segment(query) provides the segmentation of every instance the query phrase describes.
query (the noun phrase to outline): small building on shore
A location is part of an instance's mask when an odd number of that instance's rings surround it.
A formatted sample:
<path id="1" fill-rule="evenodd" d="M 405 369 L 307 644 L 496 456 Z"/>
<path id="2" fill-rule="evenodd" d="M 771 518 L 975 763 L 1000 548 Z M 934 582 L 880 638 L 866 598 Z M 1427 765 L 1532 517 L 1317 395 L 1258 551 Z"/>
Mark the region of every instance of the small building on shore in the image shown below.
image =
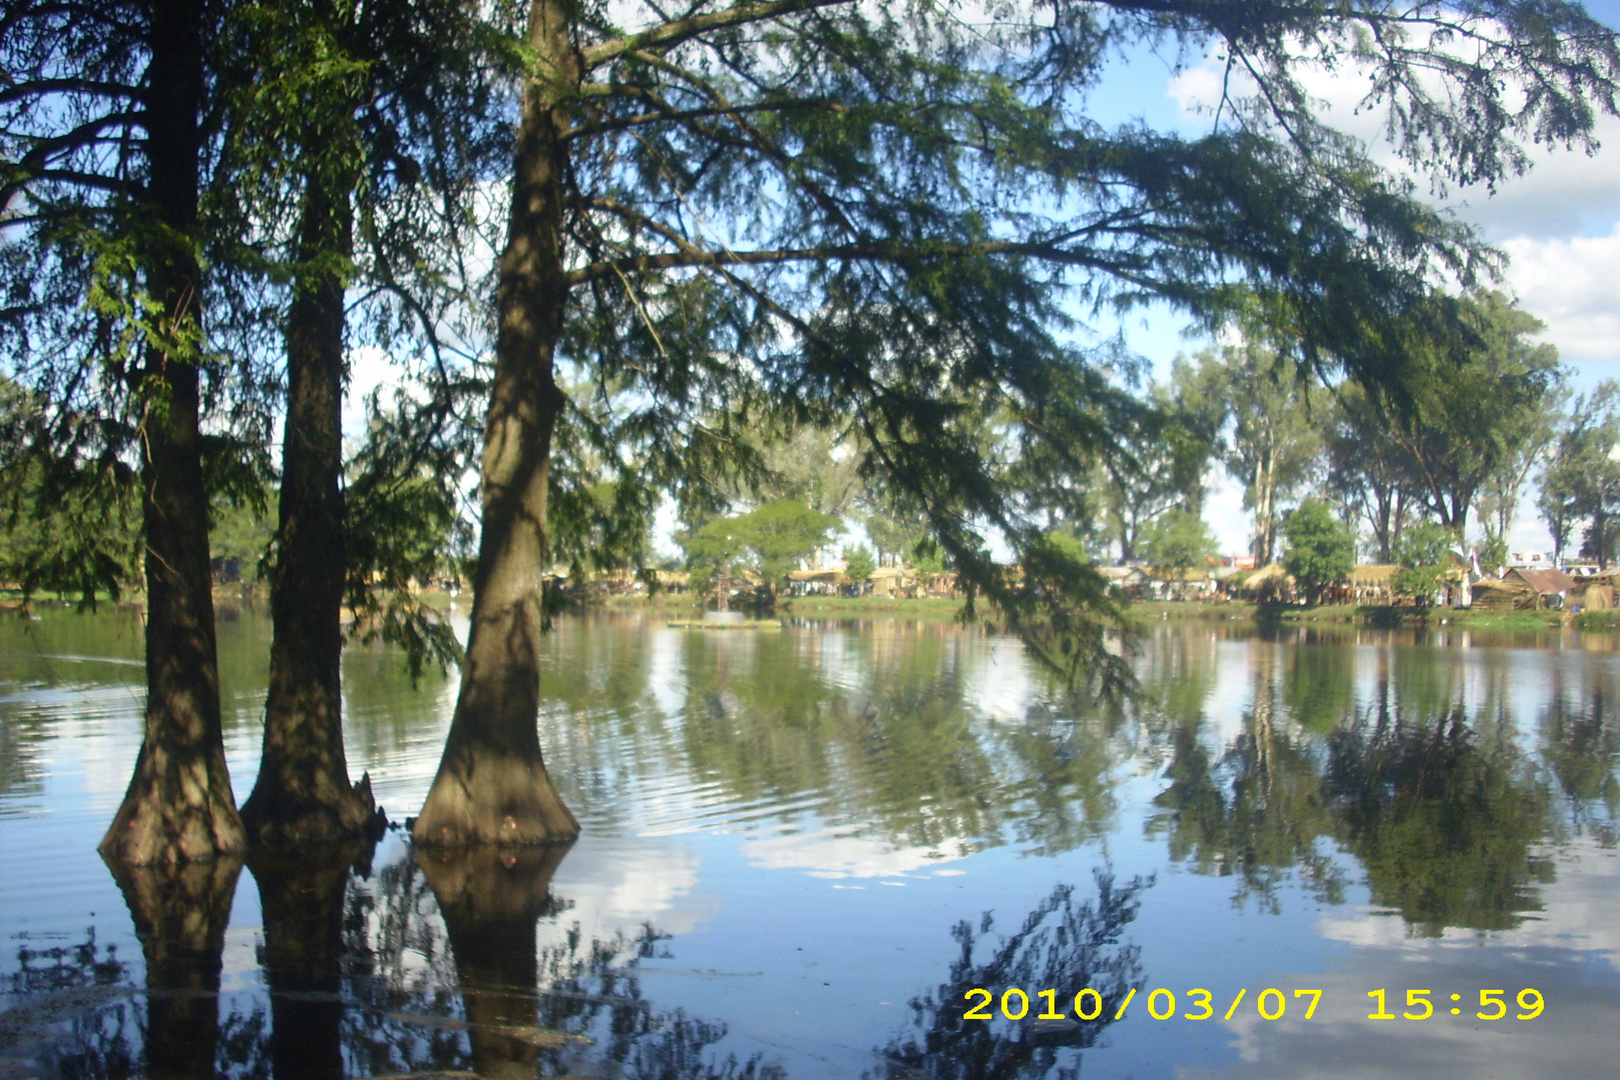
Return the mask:
<path id="1" fill-rule="evenodd" d="M 1095 569 L 1110 588 L 1132 598 L 1136 598 L 1144 594 L 1149 582 L 1148 573 L 1138 566 L 1100 566 Z"/>
<path id="2" fill-rule="evenodd" d="M 1182 601 L 1206 599 L 1214 592 L 1215 582 L 1208 569 L 1201 568 L 1150 568 L 1146 571 L 1148 593 L 1153 599 Z"/>
<path id="3" fill-rule="evenodd" d="M 1392 581 L 1395 573 L 1402 568 L 1397 564 L 1363 564 L 1353 567 L 1348 581 L 1349 601 L 1359 605 L 1388 605 L 1393 603 Z"/>
<path id="4" fill-rule="evenodd" d="M 1589 583 L 1579 583 L 1561 570 L 1549 568 L 1510 567 L 1500 579 L 1483 579 L 1472 585 L 1472 607 L 1484 610 L 1531 610 L 1562 607 L 1580 602 Z"/>

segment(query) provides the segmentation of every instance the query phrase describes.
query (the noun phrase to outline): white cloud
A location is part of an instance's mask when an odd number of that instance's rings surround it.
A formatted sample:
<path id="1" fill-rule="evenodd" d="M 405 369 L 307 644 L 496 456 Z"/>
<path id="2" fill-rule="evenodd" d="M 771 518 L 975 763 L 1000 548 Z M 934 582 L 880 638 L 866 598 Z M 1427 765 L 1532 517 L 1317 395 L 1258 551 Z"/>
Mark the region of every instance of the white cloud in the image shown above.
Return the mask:
<path id="1" fill-rule="evenodd" d="M 1451 929 L 1440 939 L 1412 938 L 1399 917 L 1366 912 L 1356 917 L 1336 913 L 1320 921 L 1323 937 L 1355 947 L 1320 974 L 1279 975 L 1267 984 L 1286 990 L 1286 1017 L 1266 1022 L 1247 1004 L 1226 1025 L 1242 1063 L 1218 1068 L 1178 1067 L 1178 1080 L 1240 1076 L 1247 1080 L 1295 1080 L 1492 1077 L 1509 1080 L 1613 1074 L 1613 1022 L 1618 998 L 1612 973 L 1620 968 L 1620 938 L 1614 931 L 1620 911 L 1620 892 L 1615 889 L 1620 861 L 1593 845 L 1579 845 L 1558 864 L 1558 881 L 1539 889 L 1543 908 L 1514 930 L 1490 933 Z M 1427 988 L 1435 1014 L 1426 1020 L 1370 1020 L 1374 1004 L 1367 992 L 1386 989 L 1386 1009 L 1397 1016 L 1407 1010 L 1406 990 Z M 1541 991 L 1547 1005 L 1541 1017 L 1518 1021 L 1517 993 L 1528 986 Z M 1479 991 L 1501 987 L 1508 1014 L 1500 1021 L 1481 1020 Z M 1295 987 L 1324 991 L 1312 1018 L 1305 1019 Z"/>
<path id="2" fill-rule="evenodd" d="M 811 833 L 782 834 L 745 840 L 740 848 L 752 866 L 765 869 L 798 869 L 814 877 L 841 879 L 853 878 L 862 879 L 906 876 L 911 872 L 940 865 L 960 857 L 943 854 L 958 849 L 954 843 L 939 847 L 898 847 L 877 838 L 819 830 Z"/>
<path id="3" fill-rule="evenodd" d="M 1527 308 L 1550 324 L 1546 337 L 1575 359 L 1620 359 L 1615 280 L 1620 264 L 1620 119 L 1604 116 L 1595 127 L 1595 138 L 1605 146 L 1592 154 L 1560 148 L 1530 147 L 1531 168 L 1523 175 L 1502 181 L 1494 195 L 1482 187 L 1453 189 L 1441 203 L 1511 256 L 1506 282 Z M 1315 67 L 1301 78 L 1306 90 L 1321 101 L 1325 118 L 1368 144 L 1374 160 L 1426 183 L 1427 179 L 1400 161 L 1383 135 L 1380 110 L 1360 108 L 1366 76 L 1353 65 L 1331 72 Z M 1212 56 L 1170 80 L 1166 93 L 1179 104 L 1187 124 L 1207 124 L 1222 93 L 1223 66 Z M 1246 92 L 1250 85 L 1246 79 L 1233 79 L 1234 93 Z"/>
<path id="4" fill-rule="evenodd" d="M 1524 306 L 1548 324 L 1543 339 L 1557 346 L 1566 359 L 1620 361 L 1620 221 L 1615 222 L 1606 235 L 1538 238 L 1520 235 L 1502 244 L 1513 260 L 1507 278 Z M 1620 191 L 1620 177 L 1615 178 L 1616 189 Z"/>

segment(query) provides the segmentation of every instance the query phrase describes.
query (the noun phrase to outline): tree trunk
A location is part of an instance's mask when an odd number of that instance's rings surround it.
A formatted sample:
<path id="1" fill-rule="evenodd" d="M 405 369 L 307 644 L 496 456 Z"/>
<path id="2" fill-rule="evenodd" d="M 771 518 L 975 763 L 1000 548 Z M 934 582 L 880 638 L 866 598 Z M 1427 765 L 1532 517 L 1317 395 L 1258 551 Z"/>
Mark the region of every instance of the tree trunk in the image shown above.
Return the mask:
<path id="1" fill-rule="evenodd" d="M 153 236 L 146 251 L 148 290 L 159 306 L 156 328 L 148 335 L 141 380 L 145 401 L 141 427 L 143 509 L 146 539 L 146 664 L 148 691 L 143 742 L 126 796 L 99 848 L 105 857 L 139 865 L 208 859 L 244 848 L 244 831 L 234 803 L 223 750 L 208 535 L 209 506 L 201 466 L 199 412 L 200 271 L 193 242 L 197 220 L 200 138 L 197 119 L 202 95 L 201 0 L 168 0 L 152 4 L 151 49 L 146 114 Z"/>
<path id="2" fill-rule="evenodd" d="M 481 465 L 482 526 L 469 640 L 455 713 L 440 767 L 412 834 L 418 844 L 544 843 L 577 837 L 579 825 L 553 788 L 544 764 L 537 734 L 542 585 L 547 555 L 547 483 L 553 429 L 567 402 L 554 380 L 553 359 L 567 301 L 561 234 L 566 148 L 557 135 L 567 122 L 565 111 L 553 105 L 566 85 L 579 81 L 579 63 L 568 37 L 568 6 L 559 0 L 533 0 L 526 41 L 549 83 L 533 80 L 526 86 L 517 144 L 508 238 L 499 269 L 496 362 Z"/>
<path id="3" fill-rule="evenodd" d="M 344 276 L 337 262 L 349 258 L 352 240 L 352 167 L 336 178 L 315 167 L 306 173 L 296 277 L 286 332 L 288 388 L 279 510 L 278 555 L 270 592 L 274 629 L 260 773 L 241 815 L 254 841 L 282 844 L 331 842 L 361 836 L 377 815 L 368 780 L 350 786 L 342 732 L 341 669 L 341 614 L 345 575 L 341 413 L 343 386 Z"/>

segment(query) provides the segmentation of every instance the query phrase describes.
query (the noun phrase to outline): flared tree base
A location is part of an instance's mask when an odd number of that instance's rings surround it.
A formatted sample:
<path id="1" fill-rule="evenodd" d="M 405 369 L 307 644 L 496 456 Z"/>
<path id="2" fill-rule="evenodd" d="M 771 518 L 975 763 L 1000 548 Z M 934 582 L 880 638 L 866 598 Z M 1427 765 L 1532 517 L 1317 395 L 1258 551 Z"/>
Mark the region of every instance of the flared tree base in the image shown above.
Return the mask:
<path id="1" fill-rule="evenodd" d="M 241 817 L 248 839 L 254 844 L 280 848 L 340 844 L 380 838 L 387 825 L 386 813 L 375 804 L 368 773 L 352 786 L 345 781 L 336 781 L 317 791 L 299 791 L 290 781 L 276 782 L 262 775 L 241 810 Z"/>
<path id="2" fill-rule="evenodd" d="M 500 756 L 495 753 L 447 753 L 420 814 L 411 828 L 414 843 L 427 846 L 462 846 L 488 844 L 530 845 L 563 843 L 577 838 L 580 826 L 553 787 L 543 763 Z"/>
<path id="3" fill-rule="evenodd" d="M 231 795 L 221 752 L 216 770 L 210 766 L 211 753 L 200 753 L 184 764 L 173 759 L 179 755 L 163 752 L 153 754 L 148 746 L 143 750 L 128 792 L 98 849 L 105 860 L 135 866 L 154 866 L 206 861 L 226 856 L 239 857 L 247 848 L 247 836 Z"/>

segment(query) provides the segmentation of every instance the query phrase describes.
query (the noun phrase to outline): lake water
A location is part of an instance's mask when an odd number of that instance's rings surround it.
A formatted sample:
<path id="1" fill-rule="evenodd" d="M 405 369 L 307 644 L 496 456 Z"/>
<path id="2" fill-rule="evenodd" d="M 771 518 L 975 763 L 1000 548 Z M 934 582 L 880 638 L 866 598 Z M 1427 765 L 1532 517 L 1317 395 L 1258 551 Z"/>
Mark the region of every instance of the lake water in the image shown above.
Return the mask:
<path id="1" fill-rule="evenodd" d="M 143 684 L 138 623 L 130 616 L 49 611 L 0 629 L 0 1077 L 422 1075 L 793 1078 L 1587 1077 L 1614 1073 L 1620 1010 L 1620 653 L 1612 636 L 1232 630 L 1219 624 L 1159 625 L 1142 643 L 1139 697 L 1111 707 L 1072 702 L 1005 637 L 940 621 L 806 622 L 767 632 L 687 632 L 632 615 L 559 618 L 547 647 L 541 736 L 552 774 L 585 829 L 571 849 L 417 861 L 397 829 L 351 866 L 223 866 L 162 888 L 194 898 L 137 933 L 134 914 L 155 885 L 115 880 L 93 849 L 121 797 L 138 747 Z M 408 681 L 397 654 L 357 647 L 345 658 L 349 759 L 396 821 L 420 807 L 447 728 L 455 676 Z M 220 620 L 227 753 L 239 801 L 251 787 L 259 746 L 269 620 L 245 609 Z"/>

